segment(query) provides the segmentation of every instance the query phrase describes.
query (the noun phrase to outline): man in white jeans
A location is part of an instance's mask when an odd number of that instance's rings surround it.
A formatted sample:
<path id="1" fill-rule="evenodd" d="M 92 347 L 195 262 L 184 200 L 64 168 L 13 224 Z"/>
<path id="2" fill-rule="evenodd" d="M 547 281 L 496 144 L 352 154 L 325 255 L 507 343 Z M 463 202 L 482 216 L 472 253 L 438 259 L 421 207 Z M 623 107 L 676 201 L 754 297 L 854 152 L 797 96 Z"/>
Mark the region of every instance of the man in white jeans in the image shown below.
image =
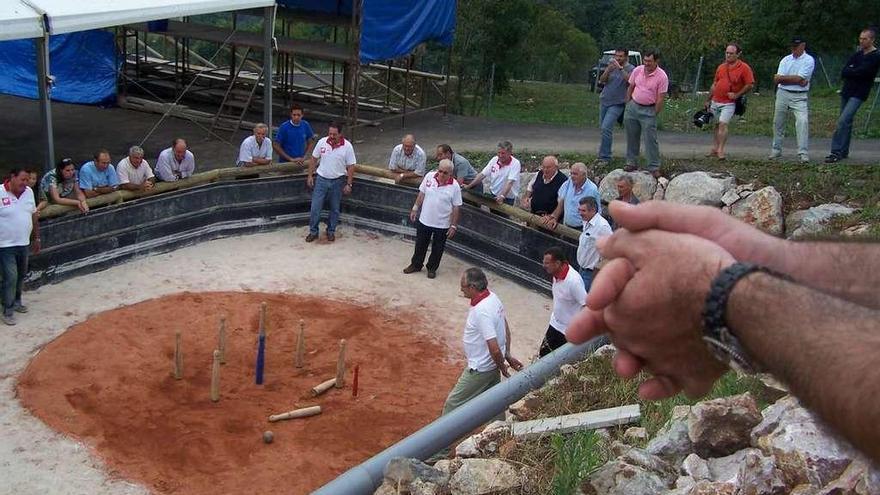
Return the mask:
<path id="1" fill-rule="evenodd" d="M 795 117 L 799 160 L 803 163 L 809 163 L 809 152 L 808 95 L 811 77 L 815 67 L 815 62 L 812 56 L 804 52 L 806 43 L 802 37 L 797 36 L 792 39 L 791 48 L 792 53 L 783 58 L 773 79 L 777 87 L 774 120 L 774 135 L 769 159 L 776 159 L 782 157 L 782 142 L 784 137 L 785 123 L 788 111 L 792 112 Z"/>

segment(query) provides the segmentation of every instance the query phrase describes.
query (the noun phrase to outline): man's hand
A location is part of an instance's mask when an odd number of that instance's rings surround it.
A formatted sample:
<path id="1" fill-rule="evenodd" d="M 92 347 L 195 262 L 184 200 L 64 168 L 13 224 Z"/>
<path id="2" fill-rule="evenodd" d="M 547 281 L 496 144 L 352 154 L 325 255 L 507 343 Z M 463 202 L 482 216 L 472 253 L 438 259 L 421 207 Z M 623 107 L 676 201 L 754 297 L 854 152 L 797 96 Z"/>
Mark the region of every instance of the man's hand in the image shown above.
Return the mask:
<path id="1" fill-rule="evenodd" d="M 528 210 L 530 207 L 531 198 L 528 196 L 524 196 L 521 201 L 521 207 L 524 209 Z"/>
<path id="2" fill-rule="evenodd" d="M 505 196 L 503 195 L 497 195 L 495 199 L 498 204 L 500 204 L 504 203 L 505 199 Z"/>
<path id="3" fill-rule="evenodd" d="M 352 185 L 350 184 L 345 184 L 343 188 L 343 194 L 346 195 L 350 195 L 352 191 Z"/>
<path id="4" fill-rule="evenodd" d="M 30 244 L 31 246 L 31 250 L 33 255 L 37 255 L 40 253 L 41 247 L 41 241 L 40 237 L 36 237 Z"/>
<path id="5" fill-rule="evenodd" d="M 446 235 L 447 239 L 452 239 L 457 231 L 457 227 L 455 226 L 451 226 L 447 229 L 447 233 Z"/>
<path id="6" fill-rule="evenodd" d="M 800 78 L 799 82 L 798 83 L 801 87 L 805 87 L 809 82 L 808 80 L 804 78 Z"/>
<path id="7" fill-rule="evenodd" d="M 592 286 L 586 308 L 574 318 L 566 332 L 568 340 L 574 343 L 584 342 L 607 331 L 618 350 L 614 363 L 616 373 L 630 379 L 644 369 L 655 376 L 640 386 L 640 396 L 651 401 L 672 396 L 683 390 L 688 396 L 697 397 L 708 392 L 715 380 L 723 374 L 725 366 L 714 358 L 702 339 L 702 309 L 713 279 L 724 268 L 734 263 L 734 257 L 715 243 L 689 234 L 675 234 L 654 230 L 636 233 L 621 228 L 612 236 L 596 241 L 602 257 L 612 259 L 598 274 Z"/>
<path id="8" fill-rule="evenodd" d="M 314 176 L 311 175 L 307 177 L 307 188 L 310 190 L 314 189 L 315 183 L 315 181 Z"/>
<path id="9" fill-rule="evenodd" d="M 648 201 L 637 205 L 633 205 L 615 200 L 610 203 L 609 210 L 616 224 L 632 232 L 653 229 L 657 229 L 669 232 L 692 234 L 717 244 L 738 260 L 762 265 L 777 266 L 769 259 L 773 254 L 779 252 L 779 244 L 784 242 L 728 215 L 715 208 L 707 206 L 689 206 L 679 205 L 665 201 Z"/>
<path id="10" fill-rule="evenodd" d="M 506 364 L 502 363 L 499 367 L 499 369 L 501 373 L 505 378 L 509 378 L 510 376 L 509 368 Z"/>
<path id="11" fill-rule="evenodd" d="M 79 201 L 78 205 L 77 205 L 79 209 L 82 213 L 88 213 L 89 209 L 89 205 L 85 199 Z"/>
<path id="12" fill-rule="evenodd" d="M 506 360 L 510 367 L 517 371 L 521 371 L 523 368 L 523 364 L 518 360 L 512 356 L 507 354 L 506 359 Z"/>
<path id="13" fill-rule="evenodd" d="M 728 91 L 727 96 L 730 100 L 736 100 L 737 97 L 735 92 L 729 92 Z"/>
<path id="14" fill-rule="evenodd" d="M 152 190 L 154 186 L 154 184 L 152 181 L 148 180 L 144 182 L 143 187 L 143 188 L 145 191 Z"/>
<path id="15" fill-rule="evenodd" d="M 552 215 L 544 215 L 542 218 L 542 222 L 545 227 L 550 230 L 554 230 L 558 223 L 557 219 Z"/>
<path id="16" fill-rule="evenodd" d="M 417 215 L 417 209 L 415 208 L 413 208 L 410 213 L 409 217 L 410 221 L 414 223 L 416 221 Z"/>

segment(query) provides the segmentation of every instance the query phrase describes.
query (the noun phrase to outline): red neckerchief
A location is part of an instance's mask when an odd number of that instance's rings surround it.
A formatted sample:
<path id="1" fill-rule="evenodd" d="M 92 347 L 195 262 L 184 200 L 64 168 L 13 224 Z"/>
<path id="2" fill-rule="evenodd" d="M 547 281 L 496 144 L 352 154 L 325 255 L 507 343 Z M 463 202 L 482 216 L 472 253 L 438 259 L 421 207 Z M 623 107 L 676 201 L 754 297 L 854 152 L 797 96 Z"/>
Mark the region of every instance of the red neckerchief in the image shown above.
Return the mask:
<path id="1" fill-rule="evenodd" d="M 506 163 L 502 162 L 500 158 L 498 159 L 496 163 L 499 165 L 499 168 L 502 168 L 511 164 L 513 159 L 512 155 L 508 157 L 508 161 Z"/>
<path id="2" fill-rule="evenodd" d="M 448 186 L 446 185 L 451 185 L 454 183 L 454 179 L 450 176 L 446 182 L 442 184 L 441 184 L 437 178 L 436 174 L 435 172 L 434 179 L 437 185 L 437 187 Z"/>
<path id="3" fill-rule="evenodd" d="M 336 144 L 330 143 L 328 138 L 327 143 L 331 145 L 331 149 L 335 149 L 343 146 L 345 143 L 344 137 L 340 137 L 339 142 Z"/>
<path id="4" fill-rule="evenodd" d="M 564 262 L 561 267 L 553 277 L 557 281 L 563 281 L 566 277 L 569 271 L 570 265 L 566 262 Z"/>
<path id="5" fill-rule="evenodd" d="M 6 190 L 7 191 L 13 194 L 16 198 L 20 198 L 26 189 L 26 186 L 24 189 L 23 188 L 21 193 L 17 194 L 13 191 L 10 189 L 11 181 L 9 178 L 5 179 L 3 185 Z"/>
<path id="6" fill-rule="evenodd" d="M 487 289 L 477 294 L 473 297 L 471 298 L 470 303 L 472 307 L 477 305 L 480 302 L 490 296 L 490 291 Z"/>

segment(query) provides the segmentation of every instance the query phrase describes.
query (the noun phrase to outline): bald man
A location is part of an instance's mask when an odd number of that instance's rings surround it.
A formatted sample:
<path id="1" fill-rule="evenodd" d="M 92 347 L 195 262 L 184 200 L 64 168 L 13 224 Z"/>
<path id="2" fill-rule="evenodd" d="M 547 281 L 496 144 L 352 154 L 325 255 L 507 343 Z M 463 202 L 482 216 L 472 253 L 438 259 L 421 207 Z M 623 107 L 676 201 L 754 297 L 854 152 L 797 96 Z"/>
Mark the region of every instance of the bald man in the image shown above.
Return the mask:
<path id="1" fill-rule="evenodd" d="M 401 143 L 394 148 L 390 156 L 388 168 L 397 175 L 394 182 L 399 183 L 408 178 L 415 177 L 422 177 L 425 175 L 426 163 L 426 155 L 422 148 L 416 144 L 416 140 L 412 134 L 407 134 L 402 139 Z"/>

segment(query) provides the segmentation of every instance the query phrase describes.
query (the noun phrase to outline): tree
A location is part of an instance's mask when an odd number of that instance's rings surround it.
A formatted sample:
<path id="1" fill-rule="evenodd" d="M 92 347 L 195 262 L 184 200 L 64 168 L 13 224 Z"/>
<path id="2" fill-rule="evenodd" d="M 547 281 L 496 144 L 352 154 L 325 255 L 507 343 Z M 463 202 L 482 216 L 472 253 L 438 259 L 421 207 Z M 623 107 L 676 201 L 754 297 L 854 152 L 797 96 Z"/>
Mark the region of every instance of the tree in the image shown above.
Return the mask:
<path id="1" fill-rule="evenodd" d="M 549 9 L 541 12 L 539 22 L 536 22 L 528 33 L 524 46 L 526 63 L 520 63 L 515 76 L 521 78 L 530 78 L 555 81 L 560 79 L 567 82 L 582 81 L 585 77 L 588 70 L 598 57 L 598 50 L 595 40 L 588 34 L 578 29 L 561 13 Z"/>

